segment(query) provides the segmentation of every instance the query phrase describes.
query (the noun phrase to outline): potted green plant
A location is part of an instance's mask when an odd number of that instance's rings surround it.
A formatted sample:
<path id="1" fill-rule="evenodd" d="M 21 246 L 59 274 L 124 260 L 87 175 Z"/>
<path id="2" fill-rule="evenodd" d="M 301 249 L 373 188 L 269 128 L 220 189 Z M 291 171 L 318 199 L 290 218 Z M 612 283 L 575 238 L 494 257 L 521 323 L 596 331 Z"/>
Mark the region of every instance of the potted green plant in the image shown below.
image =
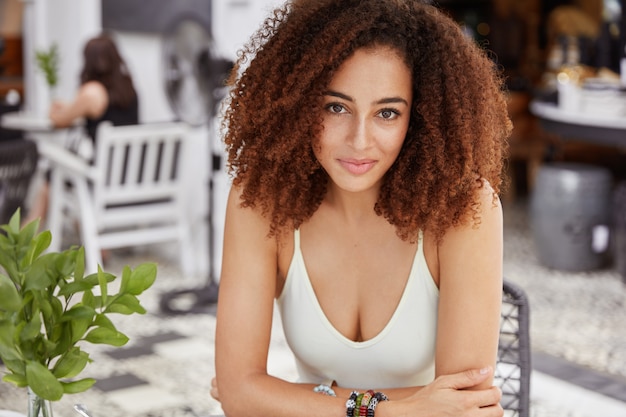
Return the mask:
<path id="1" fill-rule="evenodd" d="M 35 52 L 35 57 L 38 67 L 43 73 L 52 96 L 54 96 L 54 92 L 59 80 L 58 74 L 59 66 L 59 55 L 58 46 L 54 43 L 46 50 L 39 50 Z"/>
<path id="2" fill-rule="evenodd" d="M 137 297 L 152 285 L 156 277 L 156 264 L 144 263 L 134 268 L 124 267 L 119 282 L 115 275 L 104 271 L 99 267 L 97 273 L 84 274 L 84 248 L 72 248 L 63 252 L 45 253 L 51 241 L 50 231 L 38 232 L 38 219 L 21 228 L 19 208 L 7 224 L 0 227 L 0 274 L 0 357 L 7 370 L 3 380 L 28 389 L 29 395 L 28 413 L 30 417 L 40 416 L 51 417 L 50 402 L 60 400 L 63 395 L 87 391 L 96 381 L 91 378 L 76 378 L 91 360 L 84 348 L 85 342 L 121 346 L 128 342 L 128 337 L 117 329 L 109 317 L 113 314 L 144 314 L 146 311 Z M 110 285 L 115 282 L 115 292 Z"/>

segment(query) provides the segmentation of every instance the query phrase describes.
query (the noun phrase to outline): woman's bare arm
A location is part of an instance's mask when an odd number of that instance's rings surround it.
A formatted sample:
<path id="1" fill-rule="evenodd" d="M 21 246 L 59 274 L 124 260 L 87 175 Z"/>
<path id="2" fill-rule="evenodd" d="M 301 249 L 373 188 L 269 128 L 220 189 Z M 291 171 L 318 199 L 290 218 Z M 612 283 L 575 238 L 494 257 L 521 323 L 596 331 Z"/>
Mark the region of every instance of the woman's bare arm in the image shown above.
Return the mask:
<path id="1" fill-rule="evenodd" d="M 480 191 L 480 200 L 479 225 L 471 224 L 451 230 L 447 233 L 438 249 L 440 298 L 439 304 L 436 358 L 436 375 L 446 375 L 470 369 L 478 369 L 489 366 L 494 367 L 496 361 L 502 291 L 503 232 L 501 207 L 498 200 L 494 206 L 492 188 L 487 183 Z M 493 383 L 491 378 L 475 388 L 487 388 Z"/>
<path id="2" fill-rule="evenodd" d="M 93 118 L 97 118 L 104 114 L 108 105 L 108 94 L 104 86 L 98 82 L 93 81 L 84 84 L 80 87 L 74 99 L 70 103 L 54 102 L 49 110 L 49 116 L 52 122 L 55 127 L 67 127 L 72 125 L 77 119 L 85 117 Z"/>
<path id="3" fill-rule="evenodd" d="M 268 375 L 266 367 L 271 331 L 271 326 L 276 288 L 277 264 L 277 250 L 275 238 L 268 238 L 268 222 L 253 209 L 239 207 L 239 193 L 234 188 L 229 195 L 225 225 L 224 252 L 217 315 L 216 346 L 216 370 L 219 395 L 224 412 L 230 417 L 261 415 L 277 417 L 289 417 L 313 410 L 320 416 L 339 416 L 345 413 L 345 399 L 326 397 L 312 391 L 310 386 L 290 383 Z"/>

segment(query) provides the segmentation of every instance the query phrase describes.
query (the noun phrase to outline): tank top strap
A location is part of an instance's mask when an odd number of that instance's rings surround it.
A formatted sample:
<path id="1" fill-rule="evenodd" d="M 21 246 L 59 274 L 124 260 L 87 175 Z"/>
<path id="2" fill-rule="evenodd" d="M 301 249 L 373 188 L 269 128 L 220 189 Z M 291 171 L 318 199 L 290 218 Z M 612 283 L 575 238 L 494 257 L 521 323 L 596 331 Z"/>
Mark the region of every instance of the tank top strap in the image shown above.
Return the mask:
<path id="1" fill-rule="evenodd" d="M 294 232 L 294 253 L 295 253 L 300 250 L 300 233 L 299 229 L 295 229 Z"/>

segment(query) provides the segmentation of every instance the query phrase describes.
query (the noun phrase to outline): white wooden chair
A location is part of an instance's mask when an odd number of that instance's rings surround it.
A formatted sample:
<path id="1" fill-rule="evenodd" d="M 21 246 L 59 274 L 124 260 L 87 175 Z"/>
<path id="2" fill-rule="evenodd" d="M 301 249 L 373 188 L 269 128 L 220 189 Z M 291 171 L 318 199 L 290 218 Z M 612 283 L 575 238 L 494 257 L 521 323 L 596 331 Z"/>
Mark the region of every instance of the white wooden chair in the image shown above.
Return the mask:
<path id="1" fill-rule="evenodd" d="M 185 274 L 195 272 L 192 250 L 191 229 L 184 206 L 186 187 L 185 157 L 189 147 L 189 127 L 179 122 L 125 126 L 114 126 L 107 121 L 98 126 L 94 164 L 57 145 L 42 146 L 41 153 L 51 162 L 52 172 L 48 218 L 48 225 L 53 237 L 50 250 L 59 250 L 62 242 L 63 226 L 68 219 L 78 220 L 82 245 L 85 249 L 87 271 L 97 271 L 97 264 L 102 264 L 101 251 L 105 249 L 136 246 L 177 240 L 180 251 L 181 268 Z"/>

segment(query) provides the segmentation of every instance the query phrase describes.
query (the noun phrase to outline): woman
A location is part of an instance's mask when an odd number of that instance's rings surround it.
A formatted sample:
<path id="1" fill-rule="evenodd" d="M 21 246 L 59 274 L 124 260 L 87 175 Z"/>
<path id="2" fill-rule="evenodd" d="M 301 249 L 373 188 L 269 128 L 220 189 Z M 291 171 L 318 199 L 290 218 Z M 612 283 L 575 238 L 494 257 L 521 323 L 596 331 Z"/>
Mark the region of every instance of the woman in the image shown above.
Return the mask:
<path id="1" fill-rule="evenodd" d="M 87 41 L 83 53 L 84 64 L 80 77 L 81 84 L 77 93 L 70 103 L 54 102 L 49 110 L 49 117 L 55 127 L 70 127 L 79 119 L 85 119 L 85 129 L 89 138 L 95 143 L 97 126 L 102 121 L 110 121 L 115 125 L 129 125 L 138 124 L 138 97 L 128 70 L 112 38 L 104 34 Z M 39 217 L 44 219 L 47 209 L 49 187 L 47 181 L 42 187 L 36 198 L 25 222 L 29 222 Z"/>
<path id="2" fill-rule="evenodd" d="M 138 101 L 131 77 L 125 64 L 112 38 L 104 34 L 87 41 L 83 53 L 84 65 L 80 77 L 81 85 L 73 101 L 69 103 L 55 102 L 51 107 L 49 115 L 55 127 L 69 127 L 79 118 L 85 118 L 87 134 L 94 142 L 97 125 L 104 120 L 110 121 L 115 125 L 129 125 L 138 123 Z"/>
<path id="3" fill-rule="evenodd" d="M 274 12 L 241 55 L 225 118 L 225 136 L 233 182 L 227 209 L 216 335 L 216 378 L 212 392 L 228 417 L 259 415 L 278 417 L 311 414 L 322 416 L 501 416 L 500 391 L 492 385 L 497 349 L 502 283 L 502 215 L 499 199 L 504 142 L 511 130 L 499 77 L 491 60 L 448 18 L 433 7 L 414 0 L 296 0 Z M 295 384 L 267 375 L 266 365 L 274 301 L 280 310 L 287 341 L 295 356 L 300 378 Z"/>

